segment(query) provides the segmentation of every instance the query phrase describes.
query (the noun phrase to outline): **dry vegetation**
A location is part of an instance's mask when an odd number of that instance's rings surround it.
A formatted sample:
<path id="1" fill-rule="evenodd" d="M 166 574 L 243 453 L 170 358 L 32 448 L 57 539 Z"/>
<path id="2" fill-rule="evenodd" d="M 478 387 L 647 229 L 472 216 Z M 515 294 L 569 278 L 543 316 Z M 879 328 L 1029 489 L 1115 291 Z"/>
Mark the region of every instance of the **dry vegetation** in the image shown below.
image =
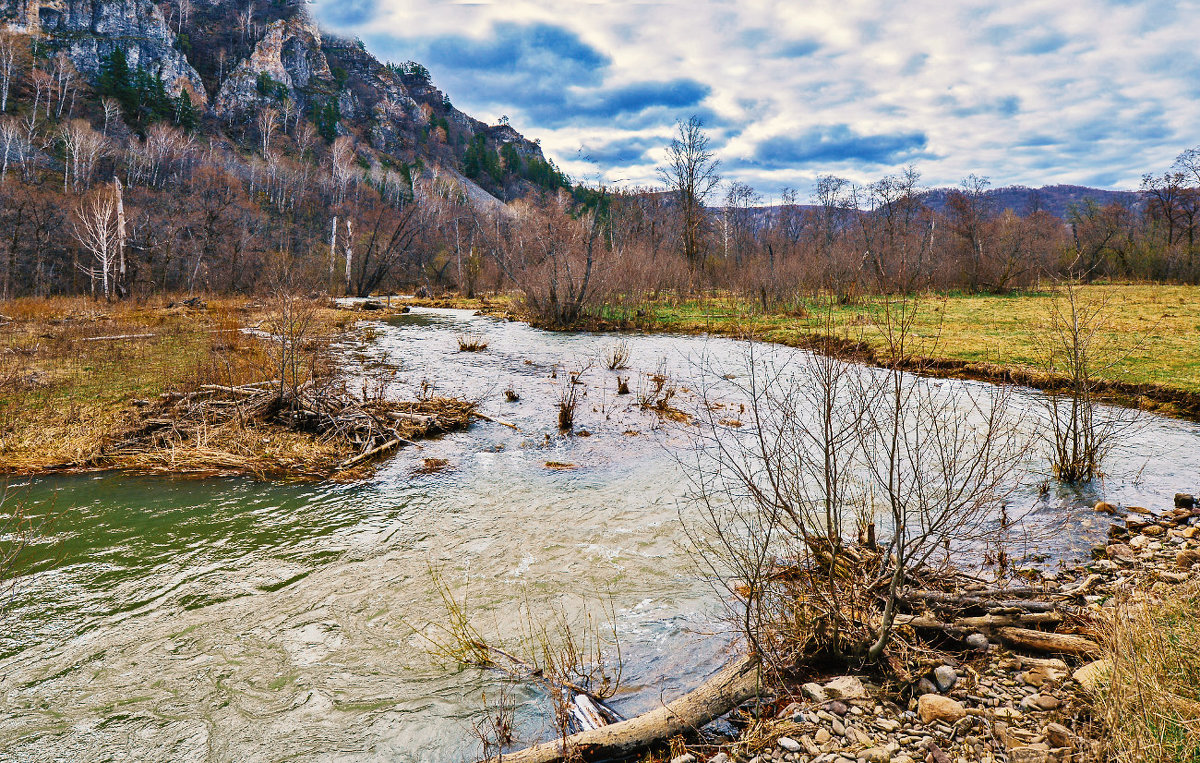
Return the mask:
<path id="1" fill-rule="evenodd" d="M 137 471 L 206 474 L 238 473 L 291 478 L 323 477 L 361 464 L 347 461 L 392 439 L 367 437 L 353 427 L 297 426 L 282 414 L 296 415 L 297 409 L 266 401 L 292 397 L 303 390 L 337 396 L 346 407 L 353 396 L 337 384 L 328 341 L 352 328 L 358 316 L 305 301 L 270 299 L 252 302 L 227 298 L 187 304 L 162 298 L 139 303 L 98 303 L 83 298 L 21 299 L 4 303 L 0 337 L 0 469 L 10 474 L 70 469 L 121 468 Z M 407 441 L 434 429 L 465 424 L 470 408 L 455 401 L 432 400 L 413 404 L 398 413 L 415 416 L 406 422 L 389 420 L 382 431 Z M 274 341 L 271 336 L 290 336 L 289 342 Z M 362 400 L 378 407 L 384 402 Z"/>
<path id="2" fill-rule="evenodd" d="M 1200 760 L 1200 620 L 1200 587 L 1193 583 L 1187 590 L 1164 601 L 1154 597 L 1129 597 L 1120 604 L 1105 643 L 1109 668 L 1107 686 L 1098 699 L 1097 708 L 1108 732 L 1115 759 L 1121 763 L 1195 763 Z"/>

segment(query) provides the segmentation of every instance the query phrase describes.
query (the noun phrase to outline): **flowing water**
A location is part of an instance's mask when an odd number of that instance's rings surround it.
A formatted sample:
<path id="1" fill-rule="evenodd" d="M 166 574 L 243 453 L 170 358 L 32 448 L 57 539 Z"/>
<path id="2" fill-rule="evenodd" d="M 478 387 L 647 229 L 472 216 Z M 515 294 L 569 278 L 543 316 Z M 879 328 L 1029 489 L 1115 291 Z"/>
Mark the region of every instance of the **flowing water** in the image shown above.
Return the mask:
<path id="1" fill-rule="evenodd" d="M 398 454 L 362 484 L 277 485 L 238 479 L 184 480 L 103 475 L 58 477 L 24 487 L 23 498 L 57 517 L 9 603 L 0 637 L 0 760 L 326 760 L 451 761 L 469 759 L 480 750 L 471 730 L 486 694 L 495 699 L 502 683 L 496 673 L 458 669 L 436 658 L 416 631 L 447 617 L 433 581 L 434 570 L 460 595 L 484 631 L 512 637 L 526 621 L 521 611 L 554 606 L 576 620 L 600 602 L 612 607 L 622 647 L 623 681 L 613 704 L 627 714 L 640 712 L 698 683 L 727 659 L 732 648 L 717 602 L 684 545 L 687 427 L 667 424 L 615 394 L 617 374 L 633 376 L 632 386 L 662 367 L 684 388 L 696 388 L 700 356 L 734 372 L 745 363 L 744 345 L 733 340 L 656 336 L 630 336 L 631 371 L 613 372 L 593 364 L 575 425 L 591 435 L 562 436 L 557 432 L 555 402 L 568 374 L 596 358 L 613 336 L 550 333 L 457 311 L 421 311 L 377 325 L 373 339 L 353 352 L 364 367 L 396 370 L 390 394 L 410 396 L 431 385 L 441 394 L 483 399 L 483 411 L 520 429 L 487 422 Z M 1200 425 L 1150 417 L 1112 460 L 1112 476 L 1083 494 L 1064 491 L 1039 500 L 1031 486 L 1013 500 L 1036 508 L 1034 523 L 1058 522 L 1102 493 L 1108 500 L 1158 507 L 1169 505 L 1171 494 L 1194 483 L 1200 464 Z M 1079 513 L 1044 551 L 1056 557 L 1083 553 L 1108 525 L 1090 513 Z M 532 687 L 515 686 L 520 732 L 528 740 L 547 734 L 548 700 Z M 485 353 L 459 353 L 455 337 L 466 330 L 483 332 L 491 346 Z M 447 468 L 426 472 L 424 459 L 445 459 Z M 521 395 L 518 403 L 504 400 L 507 387 Z M 1031 406 L 1037 393 L 1026 393 L 1017 404 Z"/>

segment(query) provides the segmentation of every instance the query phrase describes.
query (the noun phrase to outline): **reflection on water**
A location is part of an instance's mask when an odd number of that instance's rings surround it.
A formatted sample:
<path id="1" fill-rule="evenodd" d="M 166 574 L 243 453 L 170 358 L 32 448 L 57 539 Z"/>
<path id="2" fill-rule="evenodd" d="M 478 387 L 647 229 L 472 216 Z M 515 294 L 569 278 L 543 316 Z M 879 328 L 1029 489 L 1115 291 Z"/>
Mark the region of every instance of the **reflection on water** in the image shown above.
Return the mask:
<path id="1" fill-rule="evenodd" d="M 363 351 L 366 366 L 397 365 L 392 393 L 409 397 L 431 384 L 441 393 L 483 399 L 484 412 L 521 430 L 482 421 L 470 430 L 400 452 L 368 482 L 354 485 L 267 485 L 241 480 L 199 481 L 98 476 L 57 477 L 28 487 L 28 499 L 63 510 L 35 566 L 19 587 L 0 634 L 0 760 L 250 760 L 317 759 L 439 761 L 468 758 L 478 749 L 469 732 L 484 690 L 495 690 L 496 675 L 454 669 L 433 660 L 411 628 L 439 617 L 440 602 L 430 583 L 430 568 L 439 568 L 456 587 L 469 576 L 469 604 L 488 630 L 511 634 L 519 627 L 519 602 L 557 603 L 574 613 L 592 596 L 612 596 L 627 665 L 618 705 L 627 715 L 654 706 L 661 696 L 695 684 L 723 662 L 729 647 L 707 589 L 682 549 L 678 521 L 686 479 L 676 459 L 688 438 L 615 394 L 617 374 L 593 362 L 576 424 L 592 436 L 560 436 L 554 403 L 567 374 L 593 361 L 612 336 L 553 334 L 456 311 L 419 311 L 378 327 L 376 340 Z M 1113 476 L 1083 495 L 1064 490 L 1037 504 L 1037 521 L 1053 521 L 1102 494 L 1114 501 L 1162 507 L 1200 463 L 1200 426 L 1153 418 L 1112 461 Z M 664 363 L 683 387 L 695 387 L 698 357 L 737 370 L 745 350 L 734 340 L 631 336 L 633 385 Z M 1106 523 L 1082 513 L 1046 552 L 1075 554 L 1103 535 Z M 527 739 L 544 733 L 545 697 L 521 687 L 519 716 Z M 467 327 L 487 333 L 488 352 L 458 353 L 455 336 Z M 447 459 L 449 468 L 429 475 L 420 468 L 426 458 Z M 1017 498 L 1027 506 L 1039 501 L 1031 489 Z M 511 386 L 521 398 L 510 404 L 501 393 Z M 548 461 L 576 466 L 550 470 Z"/>

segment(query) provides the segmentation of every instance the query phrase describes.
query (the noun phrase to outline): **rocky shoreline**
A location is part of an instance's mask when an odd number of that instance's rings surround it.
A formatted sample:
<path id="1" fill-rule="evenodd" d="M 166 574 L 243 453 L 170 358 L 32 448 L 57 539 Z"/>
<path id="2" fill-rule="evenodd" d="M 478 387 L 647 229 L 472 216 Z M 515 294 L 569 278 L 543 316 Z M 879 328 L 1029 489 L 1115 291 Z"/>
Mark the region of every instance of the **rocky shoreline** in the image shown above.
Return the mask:
<path id="1" fill-rule="evenodd" d="M 795 763 L 1072 763 L 1105 760 L 1106 750 L 1093 709 L 1093 694 L 1111 669 L 1101 650 L 1086 648 L 1060 655 L 1011 650 L 995 633 L 983 628 L 964 637 L 964 652 L 937 652 L 938 660 L 922 659 L 915 684 L 881 687 L 865 676 L 842 676 L 798 686 L 777 687 L 775 699 L 738 709 L 730 719 L 746 724 L 740 740 L 731 744 L 697 746 L 671 759 L 671 763 L 767 763 L 774 760 Z M 1045 588 L 1043 595 L 1079 621 L 1109 619 L 1122 596 L 1161 601 L 1200 580 L 1200 509 L 1192 495 L 1179 494 L 1174 509 L 1157 515 L 1135 506 L 1122 510 L 1103 502 L 1096 505 L 1096 512 L 1113 514 L 1118 521 L 1109 529 L 1109 541 L 1093 550 L 1092 559 L 1063 571 L 1043 574 L 1030 584 Z"/>

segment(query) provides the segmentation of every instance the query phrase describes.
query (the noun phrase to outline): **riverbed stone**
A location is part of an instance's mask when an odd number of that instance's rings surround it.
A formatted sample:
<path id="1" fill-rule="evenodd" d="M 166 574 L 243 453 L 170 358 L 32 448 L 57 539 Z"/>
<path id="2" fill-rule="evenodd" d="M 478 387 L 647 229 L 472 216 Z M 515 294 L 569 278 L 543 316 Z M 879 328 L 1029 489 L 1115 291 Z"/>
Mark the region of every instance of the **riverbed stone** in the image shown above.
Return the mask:
<path id="1" fill-rule="evenodd" d="M 859 753 L 858 760 L 863 763 L 889 763 L 892 758 L 891 754 L 887 749 L 880 747 L 873 747 Z"/>
<path id="2" fill-rule="evenodd" d="M 688 752 L 684 754 L 671 759 L 670 763 L 696 763 L 696 757 Z"/>
<path id="3" fill-rule="evenodd" d="M 948 692 L 957 684 L 958 677 L 954 669 L 948 665 L 941 665 L 933 671 L 933 681 L 940 692 Z"/>
<path id="4" fill-rule="evenodd" d="M 1193 549 L 1185 549 L 1178 552 L 1176 556 L 1176 565 L 1182 569 L 1188 569 L 1200 562 L 1200 551 Z"/>
<path id="5" fill-rule="evenodd" d="M 866 699 L 868 695 L 860 679 L 853 676 L 842 676 L 833 679 L 825 684 L 824 688 L 827 695 L 830 699 L 845 700 Z"/>
<path id="6" fill-rule="evenodd" d="M 788 752 L 796 753 L 802 751 L 803 747 L 798 741 L 786 736 L 782 736 L 777 741 L 778 746 Z"/>
<path id="7" fill-rule="evenodd" d="M 1127 562 L 1132 562 L 1136 559 L 1136 555 L 1133 549 L 1127 545 L 1119 543 L 1114 543 L 1107 546 L 1107 554 L 1109 559 Z"/>
<path id="8" fill-rule="evenodd" d="M 1114 515 L 1118 512 L 1116 506 L 1108 502 L 1100 501 L 1095 504 L 1094 509 L 1097 513 L 1105 513 Z"/>
<path id="9" fill-rule="evenodd" d="M 1106 681 L 1111 669 L 1111 664 L 1106 660 L 1096 660 L 1077 669 L 1072 676 L 1076 682 L 1088 692 L 1094 692 Z"/>
<path id="10" fill-rule="evenodd" d="M 1184 493 L 1177 493 L 1174 497 L 1174 503 L 1177 508 L 1186 509 L 1193 509 L 1196 505 L 1196 500 L 1193 495 Z"/>
<path id="11" fill-rule="evenodd" d="M 1046 725 L 1043 732 L 1048 742 L 1055 748 L 1071 747 L 1073 743 L 1073 735 L 1069 729 L 1058 723 L 1054 722 Z"/>
<path id="12" fill-rule="evenodd" d="M 1163 535 L 1166 533 L 1166 529 L 1162 525 L 1156 524 L 1152 524 L 1142 529 L 1142 535 L 1152 537 L 1158 537 Z"/>
<path id="13" fill-rule="evenodd" d="M 925 694 L 918 699 L 918 715 L 922 722 L 928 724 L 938 720 L 952 723 L 966 716 L 966 710 L 962 704 L 951 698 L 935 694 Z"/>
<path id="14" fill-rule="evenodd" d="M 818 684 L 813 682 L 809 682 L 802 685 L 801 689 L 802 693 L 814 702 L 819 703 L 823 703 L 827 701 L 828 697 L 823 687 Z"/>

